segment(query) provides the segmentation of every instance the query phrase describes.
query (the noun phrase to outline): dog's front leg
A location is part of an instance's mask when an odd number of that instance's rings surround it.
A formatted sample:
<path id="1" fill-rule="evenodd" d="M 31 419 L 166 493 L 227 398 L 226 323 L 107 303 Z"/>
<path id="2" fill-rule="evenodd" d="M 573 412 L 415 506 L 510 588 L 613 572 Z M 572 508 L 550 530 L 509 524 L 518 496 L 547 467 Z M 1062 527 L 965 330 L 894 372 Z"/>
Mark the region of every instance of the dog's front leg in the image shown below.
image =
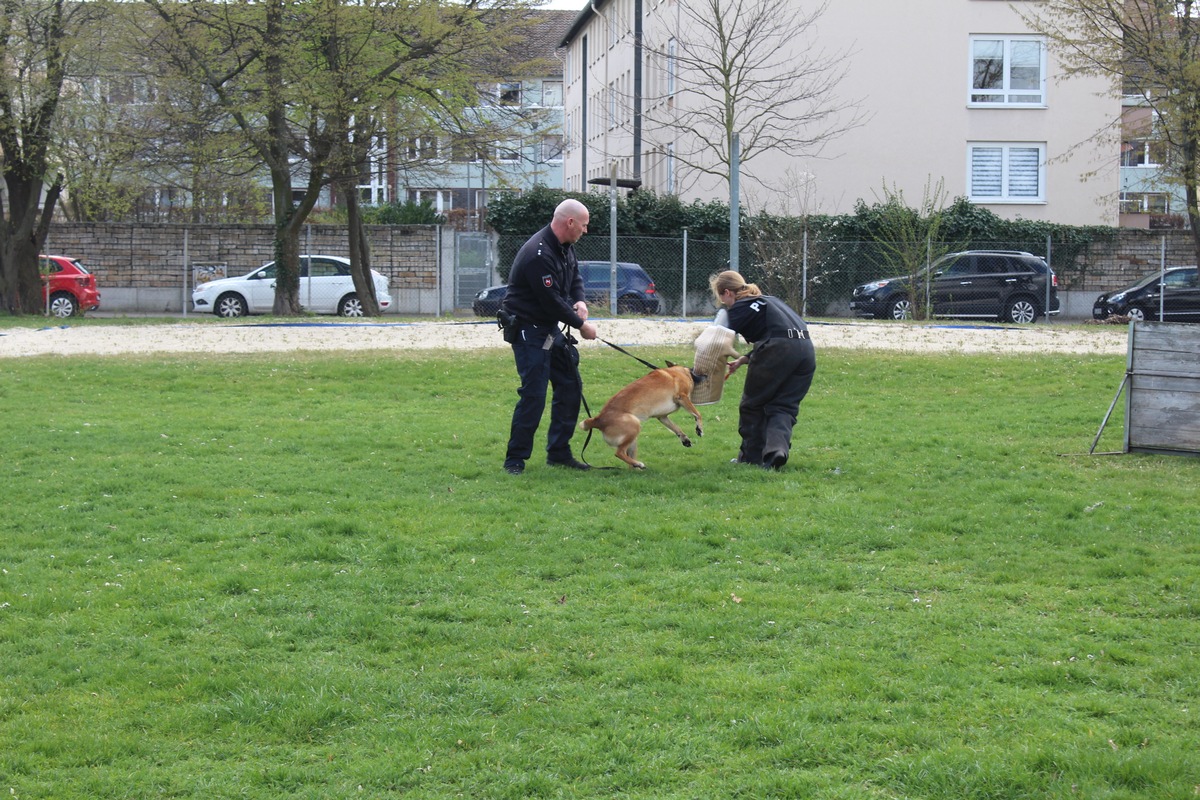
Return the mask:
<path id="1" fill-rule="evenodd" d="M 691 414 L 695 421 L 695 430 L 698 438 L 703 437 L 702 422 L 701 415 L 689 397 L 685 396 L 681 396 L 678 400 L 681 406 Z"/>
<path id="2" fill-rule="evenodd" d="M 685 447 L 691 447 L 692 443 L 690 439 L 678 425 L 666 415 L 656 418 L 677 436 Z"/>

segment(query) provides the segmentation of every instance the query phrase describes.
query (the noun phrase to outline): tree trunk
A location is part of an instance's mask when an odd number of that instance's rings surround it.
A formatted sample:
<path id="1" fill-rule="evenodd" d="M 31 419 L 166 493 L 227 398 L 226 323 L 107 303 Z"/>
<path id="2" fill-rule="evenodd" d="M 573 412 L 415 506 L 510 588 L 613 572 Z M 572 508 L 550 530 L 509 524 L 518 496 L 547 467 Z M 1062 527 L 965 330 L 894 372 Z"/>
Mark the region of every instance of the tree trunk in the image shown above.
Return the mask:
<path id="1" fill-rule="evenodd" d="M 371 275 L 370 256 L 365 229 L 360 211 L 359 196 L 352 180 L 342 186 L 347 209 L 350 268 L 356 292 L 361 301 L 365 316 L 379 316 L 380 312 L 374 284 Z"/>
<path id="2" fill-rule="evenodd" d="M 274 252 L 276 271 L 276 285 L 272 313 L 281 316 L 292 316 L 300 314 L 302 310 L 299 294 L 300 255 L 300 226 L 297 222 L 298 216 L 294 211 L 290 175 L 275 176 L 276 169 L 272 169 L 273 192 L 275 207 L 275 233 Z"/>
<path id="3" fill-rule="evenodd" d="M 5 179 L 9 201 L 8 214 L 0 226 L 0 288 L 5 310 L 14 315 L 43 313 L 44 309 L 42 282 L 39 270 L 39 257 L 48 233 L 50 219 L 61 190 L 61 179 L 47 190 L 44 207 L 41 202 L 43 186 L 41 176 L 30 177 L 17 167 Z"/>

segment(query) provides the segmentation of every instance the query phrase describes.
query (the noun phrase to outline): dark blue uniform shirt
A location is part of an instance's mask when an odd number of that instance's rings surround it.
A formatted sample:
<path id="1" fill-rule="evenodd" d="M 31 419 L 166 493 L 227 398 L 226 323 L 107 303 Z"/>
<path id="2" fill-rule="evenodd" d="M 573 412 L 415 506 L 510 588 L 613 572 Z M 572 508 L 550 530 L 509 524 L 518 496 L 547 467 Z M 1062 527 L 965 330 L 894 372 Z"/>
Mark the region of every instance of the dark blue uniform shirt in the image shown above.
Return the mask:
<path id="1" fill-rule="evenodd" d="M 529 239 L 518 252 L 509 276 L 507 294 L 503 303 L 506 310 L 518 317 L 521 325 L 553 326 L 563 323 L 579 329 L 584 323 L 572 306 L 584 298 L 583 282 L 572 245 L 563 246 L 548 225 Z"/>

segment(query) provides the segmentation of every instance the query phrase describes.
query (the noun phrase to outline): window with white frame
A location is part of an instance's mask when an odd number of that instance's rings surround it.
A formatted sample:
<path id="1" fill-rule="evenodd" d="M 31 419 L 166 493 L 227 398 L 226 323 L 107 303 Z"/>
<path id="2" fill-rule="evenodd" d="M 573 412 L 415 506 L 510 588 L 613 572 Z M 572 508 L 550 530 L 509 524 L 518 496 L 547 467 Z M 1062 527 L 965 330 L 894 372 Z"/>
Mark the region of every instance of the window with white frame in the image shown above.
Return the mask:
<path id="1" fill-rule="evenodd" d="M 563 104 L 563 81 L 544 81 L 542 85 L 542 106 L 547 107 L 561 107 Z"/>
<path id="2" fill-rule="evenodd" d="M 453 208 L 452 198 L 453 194 L 451 190 L 421 189 L 409 189 L 409 200 L 415 203 L 419 203 L 427 201 L 433 205 L 435 211 L 439 213 L 443 213 Z"/>
<path id="3" fill-rule="evenodd" d="M 1157 167 L 1165 164 L 1165 144 L 1161 141 L 1130 139 L 1122 142 L 1121 153 L 1121 167 Z"/>
<path id="4" fill-rule="evenodd" d="M 1046 48 L 1042 38 L 1025 36 L 979 36 L 971 36 L 971 77 L 969 103 L 973 105 L 1041 106 L 1045 104 L 1046 66 Z"/>
<path id="5" fill-rule="evenodd" d="M 1121 192 L 1120 197 L 1120 213 L 1131 214 L 1151 214 L 1164 215 L 1170 213 L 1170 202 L 1169 195 L 1165 193 L 1155 193 Z"/>
<path id="6" fill-rule="evenodd" d="M 505 82 L 499 84 L 497 90 L 497 95 L 498 103 L 503 106 L 521 106 L 522 87 L 520 82 Z"/>
<path id="7" fill-rule="evenodd" d="M 429 160 L 436 159 L 438 155 L 438 144 L 436 136 L 428 135 L 411 137 L 408 143 L 408 158 L 411 160 Z"/>
<path id="8" fill-rule="evenodd" d="M 670 37 L 667 44 L 666 59 L 666 96 L 673 97 L 676 91 L 676 73 L 677 65 L 676 40 Z"/>
<path id="9" fill-rule="evenodd" d="M 562 160 L 563 148 L 563 135 L 544 135 L 541 141 L 541 160 L 544 162 L 556 162 Z"/>
<path id="10" fill-rule="evenodd" d="M 498 143 L 496 147 L 496 157 L 499 162 L 506 163 L 511 163 L 519 160 L 521 143 L 515 140 L 507 140 Z"/>
<path id="11" fill-rule="evenodd" d="M 1044 182 L 1043 167 L 1045 160 L 1045 145 L 1040 143 L 973 143 L 968 145 L 968 194 L 971 201 L 983 203 L 1031 203 L 1044 201 Z"/>

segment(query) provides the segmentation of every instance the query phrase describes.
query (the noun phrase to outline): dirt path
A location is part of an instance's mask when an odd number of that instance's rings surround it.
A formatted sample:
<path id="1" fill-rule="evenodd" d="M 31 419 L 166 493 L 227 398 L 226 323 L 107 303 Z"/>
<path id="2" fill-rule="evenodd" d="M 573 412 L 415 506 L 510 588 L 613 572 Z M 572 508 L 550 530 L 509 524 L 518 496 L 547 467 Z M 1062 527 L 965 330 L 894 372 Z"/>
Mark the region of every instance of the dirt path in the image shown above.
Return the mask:
<path id="1" fill-rule="evenodd" d="M 47 355 L 127 355 L 167 353 L 243 353 L 385 349 L 474 349 L 506 347 L 492 321 L 402 323 L 323 321 L 288 323 L 187 323 L 138 326 L 64 325 L 41 328 L 0 328 L 0 359 Z M 846 321 L 810 323 L 810 331 L 816 347 L 906 352 L 1025 353 L 1124 354 L 1127 350 L 1128 329 L 1121 325 L 1054 325 L 1014 326 L 961 324 L 919 325 Z M 690 345 L 710 320 L 595 320 L 601 337 L 620 346 Z M 600 342 L 584 342 L 583 348 L 604 347 Z M 747 347 L 739 340 L 739 350 Z"/>

